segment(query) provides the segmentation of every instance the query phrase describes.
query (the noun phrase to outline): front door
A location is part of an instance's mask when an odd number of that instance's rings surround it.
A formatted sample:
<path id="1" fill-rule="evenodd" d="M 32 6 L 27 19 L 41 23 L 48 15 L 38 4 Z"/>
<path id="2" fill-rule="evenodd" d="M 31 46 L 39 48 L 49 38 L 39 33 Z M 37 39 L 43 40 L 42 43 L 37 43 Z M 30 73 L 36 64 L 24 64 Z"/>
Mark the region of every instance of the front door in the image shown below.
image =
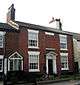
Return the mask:
<path id="1" fill-rule="evenodd" d="M 75 62 L 75 72 L 78 73 L 79 72 L 79 68 L 77 67 L 79 67 L 78 62 Z"/>
<path id="2" fill-rule="evenodd" d="M 53 60 L 52 59 L 48 59 L 48 72 L 50 75 L 53 74 Z"/>

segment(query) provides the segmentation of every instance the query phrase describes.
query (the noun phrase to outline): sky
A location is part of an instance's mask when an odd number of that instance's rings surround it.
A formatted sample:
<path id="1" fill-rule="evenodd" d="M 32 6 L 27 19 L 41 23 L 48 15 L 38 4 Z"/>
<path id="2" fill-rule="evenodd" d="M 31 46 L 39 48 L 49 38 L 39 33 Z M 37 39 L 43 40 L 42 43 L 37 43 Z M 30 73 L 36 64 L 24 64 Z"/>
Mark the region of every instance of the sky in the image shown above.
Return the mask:
<path id="1" fill-rule="evenodd" d="M 53 27 L 53 28 L 55 27 L 54 22 L 51 24 L 48 23 L 52 20 L 52 17 L 56 18 L 54 19 L 58 18 L 56 19 L 60 18 L 62 23 L 62 28 L 64 31 L 68 31 L 73 32 L 80 33 L 80 2 L 79 4 L 80 0 L 1 0 L 0 5 L 0 22 L 6 22 L 6 14 L 8 11 L 8 9 L 12 3 L 13 3 L 16 10 L 15 19 L 17 21 L 21 21 L 23 22 L 35 24 L 44 26 Z"/>

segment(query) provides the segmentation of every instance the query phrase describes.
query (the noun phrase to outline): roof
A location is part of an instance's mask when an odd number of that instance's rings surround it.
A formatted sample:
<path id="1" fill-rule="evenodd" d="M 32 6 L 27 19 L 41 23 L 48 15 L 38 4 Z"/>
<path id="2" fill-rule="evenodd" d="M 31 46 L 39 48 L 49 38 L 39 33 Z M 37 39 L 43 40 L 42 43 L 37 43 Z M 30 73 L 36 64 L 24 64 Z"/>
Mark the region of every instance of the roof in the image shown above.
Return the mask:
<path id="1" fill-rule="evenodd" d="M 57 29 L 49 27 L 42 26 L 33 24 L 23 22 L 17 21 L 14 22 L 16 23 L 20 26 L 22 26 L 34 29 L 38 30 L 42 30 L 46 31 L 59 33 L 64 34 L 72 35 L 72 33 L 65 31 L 64 31 Z"/>
<path id="2" fill-rule="evenodd" d="M 75 39 L 79 41 L 80 41 L 80 34 L 78 33 L 72 33 L 72 34 L 74 38 Z"/>
<path id="3" fill-rule="evenodd" d="M 0 30 L 3 31 L 17 31 L 17 30 L 8 24 L 6 23 L 0 23 Z"/>

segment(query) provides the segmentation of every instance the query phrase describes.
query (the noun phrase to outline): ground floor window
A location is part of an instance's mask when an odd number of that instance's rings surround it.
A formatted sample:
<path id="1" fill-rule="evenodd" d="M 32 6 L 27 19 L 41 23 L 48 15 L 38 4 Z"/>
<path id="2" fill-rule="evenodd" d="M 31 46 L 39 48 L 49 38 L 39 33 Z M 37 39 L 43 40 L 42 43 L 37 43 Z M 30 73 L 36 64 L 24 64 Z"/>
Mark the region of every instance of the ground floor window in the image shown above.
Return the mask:
<path id="1" fill-rule="evenodd" d="M 18 59 L 10 59 L 10 69 L 11 71 L 16 70 L 22 70 L 22 64 L 21 66 L 22 60 Z"/>
<path id="2" fill-rule="evenodd" d="M 11 71 L 15 71 L 22 70 L 23 64 L 23 59 L 17 52 L 15 53 L 13 54 L 15 55 L 10 56 L 9 61 L 9 70 Z"/>
<path id="3" fill-rule="evenodd" d="M 0 55 L 0 72 L 3 72 L 3 55 Z"/>
<path id="4" fill-rule="evenodd" d="M 34 71 L 32 72 L 36 71 L 39 71 L 39 52 L 34 52 L 30 51 L 28 52 L 29 54 L 29 71 Z"/>
<path id="5" fill-rule="evenodd" d="M 0 72 L 4 71 L 3 70 L 3 59 L 0 59 Z"/>
<path id="6" fill-rule="evenodd" d="M 64 70 L 68 70 L 68 53 L 63 53 L 59 54 L 61 55 L 61 69 Z"/>

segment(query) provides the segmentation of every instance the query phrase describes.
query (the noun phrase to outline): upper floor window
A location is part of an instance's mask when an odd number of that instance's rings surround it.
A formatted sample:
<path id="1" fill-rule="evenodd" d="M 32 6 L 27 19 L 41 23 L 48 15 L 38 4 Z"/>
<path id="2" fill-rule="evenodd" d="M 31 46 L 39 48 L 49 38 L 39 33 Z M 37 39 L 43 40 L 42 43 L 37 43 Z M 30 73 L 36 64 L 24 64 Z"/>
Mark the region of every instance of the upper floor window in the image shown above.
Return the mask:
<path id="1" fill-rule="evenodd" d="M 4 36 L 4 32 L 0 32 L 0 48 L 3 48 L 3 42 Z"/>
<path id="2" fill-rule="evenodd" d="M 60 35 L 60 49 L 67 49 L 67 35 Z"/>
<path id="3" fill-rule="evenodd" d="M 32 51 L 28 52 L 29 54 L 29 71 L 32 72 L 39 71 L 39 52 L 33 52 Z"/>
<path id="4" fill-rule="evenodd" d="M 32 30 L 28 30 L 28 46 L 29 48 L 33 48 L 38 47 L 38 31 Z"/>

